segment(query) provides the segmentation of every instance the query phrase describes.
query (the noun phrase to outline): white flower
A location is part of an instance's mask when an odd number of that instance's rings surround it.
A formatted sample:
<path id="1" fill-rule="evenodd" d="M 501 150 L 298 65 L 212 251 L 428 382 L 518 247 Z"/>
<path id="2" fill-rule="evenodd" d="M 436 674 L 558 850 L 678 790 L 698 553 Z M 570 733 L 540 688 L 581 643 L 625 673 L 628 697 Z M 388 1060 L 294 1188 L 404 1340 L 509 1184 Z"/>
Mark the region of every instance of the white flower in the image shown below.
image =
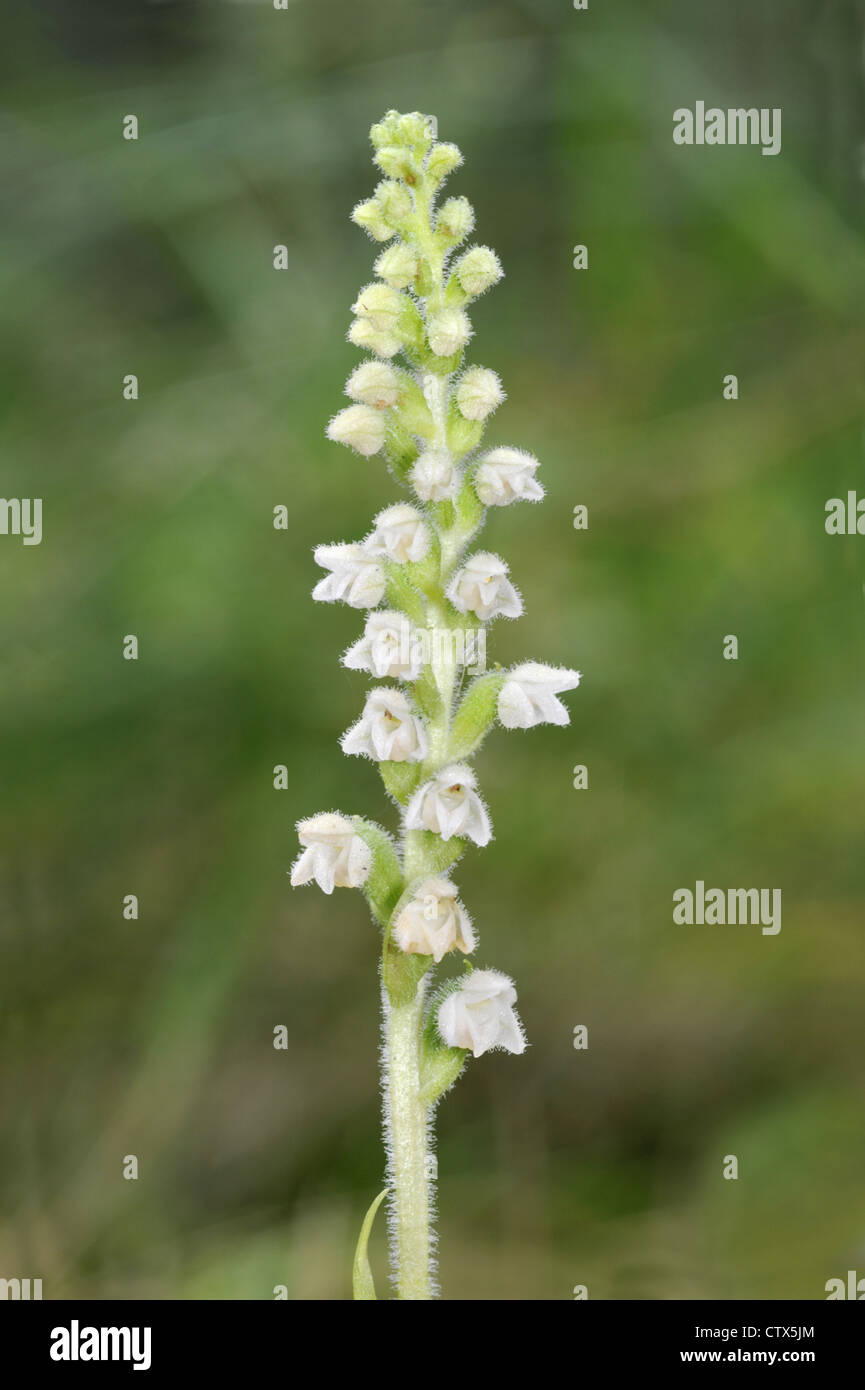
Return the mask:
<path id="1" fill-rule="evenodd" d="M 386 333 L 395 331 L 404 304 L 404 298 L 397 290 L 388 285 L 377 282 L 373 282 L 361 290 L 356 301 L 351 307 L 354 314 L 360 319 L 367 320 L 376 331 Z"/>
<path id="2" fill-rule="evenodd" d="M 427 328 L 427 335 L 430 347 L 435 355 L 445 357 L 450 356 L 459 351 L 467 344 L 472 332 L 470 320 L 463 309 L 447 306 L 431 316 Z"/>
<path id="3" fill-rule="evenodd" d="M 326 894 L 332 893 L 334 887 L 360 887 L 365 881 L 371 868 L 371 850 L 361 836 L 357 834 L 350 820 L 337 813 L 323 813 L 298 823 L 297 830 L 300 842 L 304 849 L 291 869 L 291 886 L 306 884 L 314 879 Z"/>
<path id="4" fill-rule="evenodd" d="M 418 886 L 411 901 L 403 908 L 394 924 L 394 938 L 403 952 L 434 956 L 435 963 L 440 963 L 446 952 L 456 949 L 466 954 L 475 949 L 476 941 L 468 913 L 458 899 L 456 886 L 448 880 L 432 878 L 427 880 Z"/>
<path id="5" fill-rule="evenodd" d="M 319 545 L 314 552 L 316 564 L 332 572 L 316 584 L 312 595 L 315 600 L 326 602 L 342 601 L 355 608 L 374 608 L 380 603 L 385 591 L 385 575 L 381 564 L 358 543 Z"/>
<path id="6" fill-rule="evenodd" d="M 375 262 L 375 273 L 396 290 L 406 289 L 417 277 L 419 261 L 417 253 L 404 243 L 400 242 L 386 249 Z"/>
<path id="7" fill-rule="evenodd" d="M 544 489 L 533 475 L 540 464 L 533 455 L 525 451 L 507 447 L 499 447 L 487 453 L 481 460 L 475 476 L 475 489 L 480 500 L 485 506 L 504 506 L 519 500 L 537 501 L 544 497 Z"/>
<path id="8" fill-rule="evenodd" d="M 517 994 L 511 979 L 501 972 L 493 970 L 475 970 L 460 981 L 459 987 L 447 996 L 439 1008 L 437 1016 L 438 1031 L 446 1045 L 470 1050 L 476 1059 L 491 1049 L 500 1048 L 515 1054 L 522 1054 L 527 1046 L 521 1024 L 514 1010 Z"/>
<path id="9" fill-rule="evenodd" d="M 345 388 L 346 394 L 352 399 L 379 410 L 389 408 L 396 404 L 399 393 L 399 379 L 395 371 L 387 363 L 380 361 L 368 361 L 359 365 L 350 375 Z"/>
<path id="10" fill-rule="evenodd" d="M 476 366 L 467 369 L 460 378 L 456 390 L 455 396 L 457 407 L 464 418 L 472 420 L 483 420 L 505 400 L 505 394 L 498 376 L 494 371 Z"/>
<path id="11" fill-rule="evenodd" d="M 527 729 L 542 723 L 548 723 L 563 726 L 569 723 L 568 711 L 562 702 L 555 697 L 562 692 L 576 688 L 580 684 L 581 673 L 564 668 L 555 668 L 529 661 L 510 670 L 498 697 L 498 718 L 505 728 Z"/>
<path id="12" fill-rule="evenodd" d="M 465 253 L 456 264 L 455 272 L 464 291 L 471 296 L 478 296 L 497 283 L 503 277 L 503 271 L 498 257 L 492 249 L 486 246 L 475 246 Z"/>
<path id="13" fill-rule="evenodd" d="M 471 769 L 465 764 L 453 764 L 441 770 L 432 780 L 423 784 L 413 795 L 407 807 L 405 825 L 408 830 L 430 830 L 440 835 L 444 841 L 457 836 L 469 838 L 482 848 L 492 839 L 492 828 L 488 813 L 476 789 L 476 779 Z"/>
<path id="14" fill-rule="evenodd" d="M 440 501 L 452 498 L 455 494 L 458 481 L 458 474 L 450 455 L 445 449 L 428 449 L 421 454 L 411 470 L 410 477 L 418 497 L 423 501 Z"/>
<path id="15" fill-rule="evenodd" d="M 522 601 L 516 589 L 507 578 L 508 566 L 501 558 L 487 552 L 479 552 L 471 556 L 448 588 L 447 597 L 460 612 L 472 611 L 483 621 L 500 616 L 515 618 L 520 616 L 523 610 Z"/>
<path id="16" fill-rule="evenodd" d="M 430 534 L 429 529 L 421 513 L 408 503 L 397 503 L 381 512 L 375 519 L 373 532 L 363 543 L 365 550 L 372 556 L 386 558 L 399 563 L 422 561 L 427 555 L 430 545 Z"/>
<path id="17" fill-rule="evenodd" d="M 423 652 L 419 643 L 414 641 L 411 624 L 404 614 L 393 611 L 379 611 L 368 614 L 364 636 L 347 649 L 342 658 L 343 664 L 350 669 L 367 671 L 377 678 L 390 678 L 411 681 L 418 679 L 423 663 Z"/>
<path id="18" fill-rule="evenodd" d="M 402 346 L 402 338 L 395 333 L 377 330 L 368 319 L 355 319 L 351 324 L 348 334 L 348 340 L 359 348 L 371 351 L 381 358 L 389 358 L 395 355 Z"/>
<path id="19" fill-rule="evenodd" d="M 382 447 L 385 437 L 385 424 L 379 412 L 367 404 L 356 404 L 342 410 L 332 418 L 327 428 L 327 437 L 334 441 L 345 444 L 367 457 L 377 453 Z"/>
<path id="20" fill-rule="evenodd" d="M 423 723 L 415 714 L 407 696 L 397 688 L 379 687 L 369 692 L 361 719 L 344 734 L 340 744 L 345 754 L 365 755 L 377 761 L 422 761 L 428 750 L 427 736 Z"/>

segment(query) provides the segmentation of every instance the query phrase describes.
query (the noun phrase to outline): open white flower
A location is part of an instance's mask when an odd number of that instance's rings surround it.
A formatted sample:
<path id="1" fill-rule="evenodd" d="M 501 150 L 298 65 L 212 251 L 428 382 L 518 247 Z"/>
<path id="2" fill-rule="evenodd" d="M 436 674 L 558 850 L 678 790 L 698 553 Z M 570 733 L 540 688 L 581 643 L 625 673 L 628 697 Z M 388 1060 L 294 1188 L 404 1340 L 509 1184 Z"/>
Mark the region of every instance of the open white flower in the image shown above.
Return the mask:
<path id="1" fill-rule="evenodd" d="M 466 954 L 474 950 L 476 942 L 470 919 L 463 905 L 458 899 L 456 886 L 448 879 L 427 879 L 418 886 L 411 901 L 402 909 L 394 924 L 394 937 L 401 950 L 407 953 L 431 955 L 438 964 L 447 952 L 456 949 Z"/>
<path id="2" fill-rule="evenodd" d="M 468 837 L 481 847 L 485 846 L 493 836 L 489 815 L 476 789 L 476 776 L 466 764 L 452 764 L 442 770 L 432 779 L 421 786 L 413 795 L 406 809 L 405 825 L 407 829 L 433 831 L 446 841 L 453 837 Z"/>
<path id="3" fill-rule="evenodd" d="M 375 519 L 373 531 L 364 543 L 364 548 L 370 555 L 389 559 L 398 563 L 422 561 L 427 555 L 430 545 L 430 531 L 421 513 L 408 503 L 397 503 L 381 512 Z"/>
<path id="4" fill-rule="evenodd" d="M 500 616 L 515 618 L 520 616 L 523 610 L 522 601 L 516 589 L 507 578 L 508 566 L 499 556 L 486 552 L 479 552 L 471 556 L 449 586 L 447 596 L 456 608 L 461 612 L 471 611 L 484 621 Z"/>
<path id="5" fill-rule="evenodd" d="M 445 998 L 438 1011 L 437 1017 L 438 1031 L 447 1046 L 469 1049 L 476 1059 L 491 1049 L 503 1049 L 514 1054 L 524 1053 L 527 1044 L 520 1021 L 513 1007 L 518 996 L 512 980 L 501 972 L 493 970 L 474 970 L 461 981 L 458 987 Z"/>
<path id="6" fill-rule="evenodd" d="M 345 651 L 342 659 L 344 665 L 350 669 L 367 671 L 377 678 L 389 678 L 411 681 L 418 679 L 423 663 L 422 643 L 416 641 L 408 618 L 400 612 L 384 610 L 368 614 L 364 635 Z"/>
<path id="7" fill-rule="evenodd" d="M 391 687 L 380 687 L 371 691 L 367 697 L 361 719 L 344 734 L 341 740 L 341 747 L 346 754 L 365 755 L 377 761 L 422 761 L 428 750 L 428 740 L 423 723 L 415 714 L 408 698 L 401 690 Z"/>
<path id="8" fill-rule="evenodd" d="M 463 373 L 456 387 L 455 398 L 458 409 L 465 418 L 477 421 L 486 419 L 506 398 L 498 375 L 492 370 L 472 365 Z"/>
<path id="9" fill-rule="evenodd" d="M 384 596 L 386 580 L 384 570 L 378 560 L 357 543 L 319 545 L 314 552 L 316 564 L 331 572 L 315 585 L 312 597 L 325 603 L 342 601 L 355 608 L 375 608 Z"/>
<path id="10" fill-rule="evenodd" d="M 519 500 L 537 501 L 544 497 L 544 489 L 534 476 L 540 462 L 529 452 L 509 447 L 500 447 L 489 452 L 481 459 L 475 477 L 475 489 L 480 500 L 487 506 L 505 506 Z"/>
<path id="11" fill-rule="evenodd" d="M 419 498 L 423 501 L 443 501 L 451 498 L 455 495 L 459 476 L 449 453 L 445 449 L 427 449 L 419 456 L 410 473 L 411 481 Z"/>
<path id="12" fill-rule="evenodd" d="M 569 712 L 556 695 L 579 686 L 581 673 L 565 668 L 554 668 L 540 663 L 530 662 L 515 667 L 509 672 L 498 696 L 498 717 L 503 726 L 510 729 L 527 729 L 542 723 L 548 723 L 563 726 L 569 724 Z"/>
<path id="13" fill-rule="evenodd" d="M 328 896 L 335 887 L 360 887 L 367 879 L 371 865 L 371 850 L 347 818 L 338 813 L 323 813 L 298 823 L 297 829 L 302 851 L 292 868 L 290 880 L 293 887 L 315 881 Z"/>
<path id="14" fill-rule="evenodd" d="M 380 450 L 385 440 L 385 423 L 380 413 L 370 405 L 356 404 L 343 409 L 334 416 L 327 427 L 327 437 L 334 441 L 347 445 L 366 457 L 372 456 Z"/>

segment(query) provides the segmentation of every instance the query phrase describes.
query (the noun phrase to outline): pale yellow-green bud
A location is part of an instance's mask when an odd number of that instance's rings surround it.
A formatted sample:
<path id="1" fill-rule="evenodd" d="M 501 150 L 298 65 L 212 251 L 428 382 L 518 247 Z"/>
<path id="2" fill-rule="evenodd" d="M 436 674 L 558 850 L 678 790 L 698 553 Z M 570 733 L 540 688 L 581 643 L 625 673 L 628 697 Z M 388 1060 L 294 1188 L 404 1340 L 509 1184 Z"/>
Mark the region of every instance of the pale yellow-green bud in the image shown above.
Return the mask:
<path id="1" fill-rule="evenodd" d="M 375 273 L 389 285 L 398 290 L 407 288 L 416 278 L 419 267 L 419 257 L 406 243 L 398 242 L 381 253 L 375 263 Z"/>
<path id="2" fill-rule="evenodd" d="M 395 331 L 399 317 L 404 305 L 404 298 L 399 292 L 388 285 L 378 282 L 373 282 L 362 289 L 351 309 L 357 316 L 368 320 L 376 331 L 386 333 Z"/>
<path id="3" fill-rule="evenodd" d="M 457 406 L 461 414 L 468 420 L 479 421 L 484 419 L 502 403 L 505 398 L 505 394 L 498 376 L 494 371 L 476 366 L 467 369 L 460 379 L 456 389 L 455 397 Z"/>
<path id="4" fill-rule="evenodd" d="M 369 361 L 359 365 L 350 375 L 345 388 L 346 394 L 352 399 L 379 410 L 387 409 L 395 405 L 399 395 L 400 385 L 398 376 L 392 367 L 381 361 Z"/>
<path id="5" fill-rule="evenodd" d="M 388 179 L 379 184 L 375 193 L 375 199 L 386 222 L 395 229 L 412 213 L 413 205 L 411 193 L 402 183 Z"/>
<path id="6" fill-rule="evenodd" d="M 351 220 L 365 231 L 376 241 L 387 241 L 394 235 L 394 230 L 384 218 L 381 208 L 375 199 L 370 199 L 356 205 L 351 215 Z"/>
<path id="7" fill-rule="evenodd" d="M 486 246 L 475 246 L 463 254 L 455 265 L 455 272 L 462 287 L 469 296 L 478 296 L 494 285 L 502 278 L 503 272 L 499 258 L 493 250 Z"/>
<path id="8" fill-rule="evenodd" d="M 434 145 L 428 157 L 426 166 L 427 174 L 434 186 L 438 187 L 452 171 L 456 169 L 462 162 L 462 154 L 456 145 L 451 143 L 440 143 Z"/>
<path id="9" fill-rule="evenodd" d="M 427 335 L 430 347 L 436 356 L 448 357 L 461 350 L 469 340 L 472 331 L 469 319 L 464 310 L 457 308 L 444 308 L 430 318 L 427 327 Z"/>
<path id="10" fill-rule="evenodd" d="M 457 245 L 469 235 L 474 225 L 474 212 L 468 200 L 463 197 L 448 198 L 439 209 L 436 219 L 436 232 L 448 245 Z"/>
<path id="11" fill-rule="evenodd" d="M 402 339 L 394 333 L 383 332 L 375 328 L 369 319 L 361 318 L 353 320 L 348 333 L 348 340 L 358 347 L 372 352 L 381 357 L 390 358 L 402 348 Z"/>
<path id="12" fill-rule="evenodd" d="M 370 456 L 381 450 L 385 437 L 385 423 L 380 413 L 367 404 L 356 404 L 341 410 L 329 423 L 326 433 L 331 440 L 345 444 L 365 456 Z"/>
<path id="13" fill-rule="evenodd" d="M 383 120 L 372 126 L 370 133 L 371 141 L 377 150 L 390 146 L 416 147 L 424 154 L 433 140 L 429 120 L 422 114 L 417 112 L 404 114 L 392 110 L 387 112 Z"/>
<path id="14" fill-rule="evenodd" d="M 389 145 L 378 149 L 374 157 L 374 161 L 386 176 L 393 179 L 400 179 L 411 186 L 417 184 L 422 168 L 409 149 L 394 145 Z"/>

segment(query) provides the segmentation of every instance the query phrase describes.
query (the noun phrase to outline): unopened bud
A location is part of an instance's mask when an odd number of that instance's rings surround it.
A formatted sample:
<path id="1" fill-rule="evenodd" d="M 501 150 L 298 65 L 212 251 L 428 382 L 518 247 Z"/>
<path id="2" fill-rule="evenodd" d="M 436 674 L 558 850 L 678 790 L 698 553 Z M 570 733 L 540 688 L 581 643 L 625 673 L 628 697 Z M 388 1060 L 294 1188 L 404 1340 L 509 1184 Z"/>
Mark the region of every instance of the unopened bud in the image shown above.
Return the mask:
<path id="1" fill-rule="evenodd" d="M 378 452 L 384 443 L 385 433 L 385 424 L 381 414 L 370 406 L 365 404 L 356 404 L 341 410 L 330 422 L 327 428 L 327 437 L 334 441 L 342 443 L 368 457 Z"/>
<path id="2" fill-rule="evenodd" d="M 503 272 L 498 256 L 491 248 L 484 246 L 475 246 L 465 253 L 456 264 L 455 271 L 460 283 L 467 294 L 473 297 L 478 296 L 494 285 L 502 278 Z"/>
<path id="3" fill-rule="evenodd" d="M 399 393 L 399 379 L 394 369 L 382 361 L 370 361 L 361 364 L 353 371 L 346 384 L 346 394 L 352 399 L 379 410 L 390 408 L 396 403 Z"/>
<path id="4" fill-rule="evenodd" d="M 445 308 L 432 316 L 427 327 L 427 334 L 430 347 L 436 356 L 447 357 L 459 352 L 467 343 L 472 333 L 470 320 L 464 310 L 457 308 Z"/>
<path id="5" fill-rule="evenodd" d="M 443 204 L 436 217 L 436 231 L 449 245 L 457 245 L 469 235 L 474 225 L 474 212 L 468 200 L 463 197 L 448 198 Z"/>
<path id="6" fill-rule="evenodd" d="M 382 252 L 375 263 L 375 273 L 389 285 L 398 290 L 404 289 L 413 283 L 417 275 L 419 266 L 418 255 L 406 243 L 398 242 Z"/>
<path id="7" fill-rule="evenodd" d="M 492 370 L 474 366 L 467 369 L 460 379 L 456 389 L 456 404 L 461 414 L 467 419 L 476 421 L 483 420 L 503 402 L 505 395 L 498 375 Z"/>

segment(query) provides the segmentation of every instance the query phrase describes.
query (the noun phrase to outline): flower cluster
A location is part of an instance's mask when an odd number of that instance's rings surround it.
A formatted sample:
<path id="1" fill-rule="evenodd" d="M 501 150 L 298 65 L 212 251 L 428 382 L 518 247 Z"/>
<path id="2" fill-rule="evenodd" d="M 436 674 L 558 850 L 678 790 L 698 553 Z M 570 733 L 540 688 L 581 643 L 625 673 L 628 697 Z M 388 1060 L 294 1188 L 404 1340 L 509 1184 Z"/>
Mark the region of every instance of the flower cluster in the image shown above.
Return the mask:
<path id="1" fill-rule="evenodd" d="M 481 447 L 485 428 L 506 395 L 494 370 L 464 360 L 473 333 L 468 308 L 503 276 L 499 258 L 487 245 L 466 244 L 474 225 L 474 212 L 465 197 L 442 197 L 442 184 L 463 160 L 455 145 L 436 141 L 428 118 L 391 112 L 371 131 L 375 162 L 383 176 L 372 197 L 354 208 L 353 221 L 384 247 L 375 263 L 375 279 L 361 289 L 352 307 L 349 341 L 370 355 L 353 370 L 344 388 L 351 403 L 331 419 L 326 434 L 367 460 L 378 455 L 408 496 L 376 516 L 369 535 L 356 542 L 318 546 L 314 559 L 325 573 L 312 592 L 315 599 L 367 610 L 364 631 L 343 655 L 344 664 L 383 682 L 369 690 L 361 714 L 340 740 L 344 753 L 374 759 L 402 818 L 398 841 L 370 821 L 327 813 L 299 823 L 302 852 L 292 871 L 292 884 L 316 880 L 326 893 L 336 886 L 363 887 L 383 931 L 383 981 L 393 1007 L 421 997 L 434 967 L 453 951 L 468 956 L 476 950 L 478 936 L 449 876 L 469 842 L 485 847 L 493 836 L 491 820 L 468 761 L 496 721 L 507 730 L 569 722 L 560 694 L 579 685 L 579 672 L 532 662 L 467 677 L 457 641 L 436 643 L 428 660 L 403 636 L 419 627 L 456 640 L 471 624 L 521 616 L 524 602 L 502 557 L 472 545 L 490 509 L 543 498 L 536 457 L 513 446 Z M 472 969 L 447 981 L 429 1005 L 419 1041 L 419 1083 L 427 1106 L 435 1102 L 467 1059 L 497 1048 L 520 1054 L 526 1047 L 511 979 L 495 970 Z"/>

